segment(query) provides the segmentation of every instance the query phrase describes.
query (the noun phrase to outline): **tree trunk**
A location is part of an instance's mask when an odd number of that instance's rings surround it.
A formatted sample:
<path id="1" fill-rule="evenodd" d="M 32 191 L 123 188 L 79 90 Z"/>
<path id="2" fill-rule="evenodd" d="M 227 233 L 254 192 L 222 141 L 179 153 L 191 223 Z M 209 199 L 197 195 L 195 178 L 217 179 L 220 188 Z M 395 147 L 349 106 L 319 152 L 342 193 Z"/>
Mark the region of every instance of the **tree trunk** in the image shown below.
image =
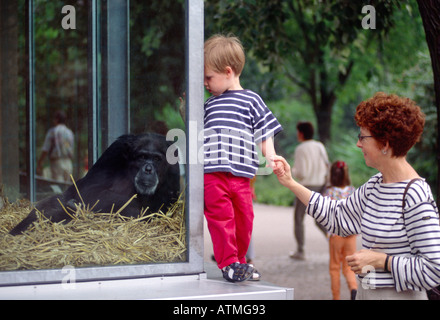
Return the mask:
<path id="1" fill-rule="evenodd" d="M 335 91 L 336 91 L 336 87 L 331 87 L 331 84 L 327 81 L 328 75 L 326 72 L 320 72 L 319 77 L 319 90 L 315 87 L 310 91 L 313 105 L 317 120 L 319 140 L 325 144 L 331 139 L 331 122 L 333 107 L 337 99 Z M 346 71 L 338 73 L 338 84 L 341 88 L 344 86 L 351 73 L 354 63 L 352 60 L 347 65 Z"/>
<path id="2" fill-rule="evenodd" d="M 322 143 L 326 144 L 330 139 L 331 119 L 331 110 L 320 110 L 320 111 L 316 113 L 319 139 Z M 320 108 L 322 109 L 322 105 Z"/>
<path id="3" fill-rule="evenodd" d="M 428 47 L 430 52 L 434 77 L 435 96 L 437 115 L 437 166 L 438 170 L 437 177 L 437 202 L 440 203 L 440 163 L 439 144 L 440 138 L 439 133 L 440 123 L 440 119 L 439 115 L 440 111 L 440 18 L 440 1 L 436 0 L 417 0 L 419 9 L 423 22 Z"/>

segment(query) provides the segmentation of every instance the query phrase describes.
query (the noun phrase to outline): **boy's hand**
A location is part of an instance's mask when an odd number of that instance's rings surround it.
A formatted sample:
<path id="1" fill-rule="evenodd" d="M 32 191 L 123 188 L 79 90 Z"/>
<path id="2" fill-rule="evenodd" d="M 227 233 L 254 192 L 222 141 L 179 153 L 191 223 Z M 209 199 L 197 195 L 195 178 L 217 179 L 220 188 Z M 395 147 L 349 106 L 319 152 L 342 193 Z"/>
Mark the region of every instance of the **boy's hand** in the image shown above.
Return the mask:
<path id="1" fill-rule="evenodd" d="M 291 167 L 283 157 L 279 156 L 274 156 L 272 159 L 275 163 L 273 171 L 276 174 L 279 181 L 282 185 L 290 189 L 297 197 L 303 204 L 307 206 L 309 202 L 312 195 L 312 191 L 303 186 L 297 182 L 292 178 Z"/>
<path id="2" fill-rule="evenodd" d="M 274 173 L 278 176 L 283 175 L 287 172 L 291 173 L 290 172 L 290 166 L 284 158 L 280 156 L 276 155 L 275 155 L 271 157 L 270 162 L 272 169 L 273 167 Z"/>
<path id="3" fill-rule="evenodd" d="M 293 180 L 291 174 L 291 170 L 290 166 L 284 158 L 280 156 L 273 156 L 271 160 L 273 164 L 273 171 L 276 175 L 279 181 L 282 185 L 286 186 L 292 182 Z"/>

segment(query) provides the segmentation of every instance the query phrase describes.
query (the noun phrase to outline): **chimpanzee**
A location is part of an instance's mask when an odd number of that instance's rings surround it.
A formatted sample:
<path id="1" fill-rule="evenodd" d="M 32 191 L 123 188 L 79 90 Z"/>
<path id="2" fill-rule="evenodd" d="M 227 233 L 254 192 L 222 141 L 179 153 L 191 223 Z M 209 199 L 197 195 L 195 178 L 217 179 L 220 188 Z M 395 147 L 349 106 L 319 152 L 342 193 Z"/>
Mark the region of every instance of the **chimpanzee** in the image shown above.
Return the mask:
<path id="1" fill-rule="evenodd" d="M 52 221 L 59 222 L 63 220 L 67 222 L 71 219 L 60 205 L 59 201 L 67 208 L 75 209 L 75 204 L 82 204 L 82 201 L 91 207 L 99 200 L 93 210 L 95 212 L 115 212 L 129 201 L 133 195 L 138 194 L 120 214 L 124 216 L 131 217 L 137 217 L 143 209 L 149 208 L 147 212 L 157 212 L 161 207 L 163 212 L 179 197 L 180 181 L 179 164 L 169 164 L 166 158 L 167 149 L 173 143 L 167 141 L 164 136 L 152 133 L 137 135 L 123 135 L 110 145 L 85 176 L 76 182 L 80 197 L 74 185 L 70 186 L 64 193 L 46 198 L 36 203 L 35 208 Z M 9 234 L 16 235 L 22 233 L 38 218 L 34 208 L 27 217 L 11 230 Z"/>

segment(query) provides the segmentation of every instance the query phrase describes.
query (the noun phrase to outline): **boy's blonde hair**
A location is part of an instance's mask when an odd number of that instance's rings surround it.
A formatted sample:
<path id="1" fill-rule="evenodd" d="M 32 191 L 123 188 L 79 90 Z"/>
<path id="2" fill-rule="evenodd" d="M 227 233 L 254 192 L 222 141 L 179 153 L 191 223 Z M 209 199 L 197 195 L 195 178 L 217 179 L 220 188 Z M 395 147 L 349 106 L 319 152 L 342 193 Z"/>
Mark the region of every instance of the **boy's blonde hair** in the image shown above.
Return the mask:
<path id="1" fill-rule="evenodd" d="M 221 73 L 225 72 L 227 66 L 232 67 L 231 68 L 238 77 L 244 68 L 245 58 L 244 50 L 240 40 L 236 37 L 231 35 L 226 36 L 217 34 L 207 40 L 204 45 L 204 59 L 205 66 L 216 72 Z"/>

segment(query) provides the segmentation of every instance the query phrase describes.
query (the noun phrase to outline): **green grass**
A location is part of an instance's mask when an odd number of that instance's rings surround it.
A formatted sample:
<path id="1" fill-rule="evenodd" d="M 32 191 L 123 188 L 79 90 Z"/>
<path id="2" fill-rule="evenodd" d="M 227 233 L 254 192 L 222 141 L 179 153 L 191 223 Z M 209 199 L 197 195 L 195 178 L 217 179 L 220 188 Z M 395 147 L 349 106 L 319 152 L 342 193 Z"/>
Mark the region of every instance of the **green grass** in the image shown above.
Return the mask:
<path id="1" fill-rule="evenodd" d="M 295 195 L 288 189 L 280 184 L 276 176 L 272 173 L 273 174 L 262 176 L 257 176 L 255 184 L 255 191 L 257 198 L 257 203 L 267 204 L 281 206 L 292 206 Z"/>

